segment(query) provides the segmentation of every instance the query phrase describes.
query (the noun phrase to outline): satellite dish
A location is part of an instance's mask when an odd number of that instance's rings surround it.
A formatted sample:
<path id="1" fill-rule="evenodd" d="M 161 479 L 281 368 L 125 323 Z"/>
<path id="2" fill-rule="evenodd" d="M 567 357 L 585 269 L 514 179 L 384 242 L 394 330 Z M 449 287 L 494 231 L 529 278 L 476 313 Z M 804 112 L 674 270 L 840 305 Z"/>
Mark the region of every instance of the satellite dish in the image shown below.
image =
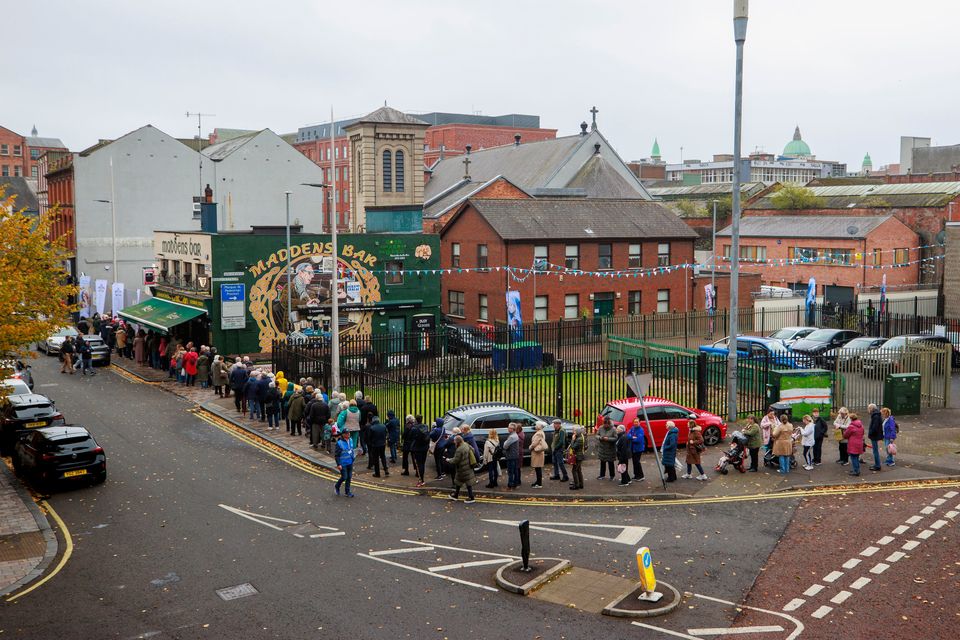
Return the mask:
<path id="1" fill-rule="evenodd" d="M 854 236 L 858 233 L 859 229 L 857 225 L 851 225 L 847 227 L 847 233 L 852 236 Z"/>

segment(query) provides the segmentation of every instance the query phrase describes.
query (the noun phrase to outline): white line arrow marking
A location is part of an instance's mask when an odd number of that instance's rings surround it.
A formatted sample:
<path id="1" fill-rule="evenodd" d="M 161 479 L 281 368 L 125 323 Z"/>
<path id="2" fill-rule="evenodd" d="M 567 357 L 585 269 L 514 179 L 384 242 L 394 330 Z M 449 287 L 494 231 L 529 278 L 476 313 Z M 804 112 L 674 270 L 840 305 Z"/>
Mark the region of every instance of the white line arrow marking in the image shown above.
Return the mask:
<path id="1" fill-rule="evenodd" d="M 530 522 L 530 529 L 604 541 L 610 541 L 630 546 L 636 545 L 650 529 L 647 527 L 627 525 L 617 525 L 586 523 L 536 522 Z M 614 537 L 598 535 L 566 530 L 558 527 L 591 528 L 598 528 L 620 530 L 619 534 Z M 521 522 L 508 520 L 488 520 L 483 521 L 510 526 L 518 526 Z"/>
<path id="2" fill-rule="evenodd" d="M 268 520 L 290 524 L 300 524 L 296 521 L 288 520 L 249 512 L 223 504 L 219 504 L 220 507 L 228 511 L 247 519 L 278 531 L 283 531 L 284 527 L 280 527 L 265 521 Z"/>
<path id="3" fill-rule="evenodd" d="M 785 630 L 781 625 L 773 625 L 771 626 L 756 626 L 742 627 L 720 628 L 700 628 L 688 629 L 686 632 L 693 636 L 730 635 L 745 634 L 762 633 L 781 632 Z"/>

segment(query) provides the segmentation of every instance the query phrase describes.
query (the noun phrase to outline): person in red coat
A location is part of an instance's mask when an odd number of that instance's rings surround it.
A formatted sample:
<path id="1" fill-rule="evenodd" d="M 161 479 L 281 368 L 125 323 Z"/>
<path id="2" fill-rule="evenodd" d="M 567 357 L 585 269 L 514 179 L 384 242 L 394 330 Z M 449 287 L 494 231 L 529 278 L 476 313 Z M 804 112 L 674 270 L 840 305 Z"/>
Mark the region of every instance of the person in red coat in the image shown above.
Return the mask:
<path id="1" fill-rule="evenodd" d="M 843 432 L 843 436 L 847 441 L 847 452 L 851 461 L 852 469 L 848 475 L 856 476 L 860 476 L 860 455 L 864 453 L 864 430 L 863 425 L 857 415 L 852 413 L 850 414 L 851 422 Z"/>
<path id="2" fill-rule="evenodd" d="M 195 348 L 190 348 L 188 352 L 183 357 L 183 367 L 186 374 L 186 386 L 194 386 L 196 381 L 197 373 L 197 363 L 199 357 Z"/>

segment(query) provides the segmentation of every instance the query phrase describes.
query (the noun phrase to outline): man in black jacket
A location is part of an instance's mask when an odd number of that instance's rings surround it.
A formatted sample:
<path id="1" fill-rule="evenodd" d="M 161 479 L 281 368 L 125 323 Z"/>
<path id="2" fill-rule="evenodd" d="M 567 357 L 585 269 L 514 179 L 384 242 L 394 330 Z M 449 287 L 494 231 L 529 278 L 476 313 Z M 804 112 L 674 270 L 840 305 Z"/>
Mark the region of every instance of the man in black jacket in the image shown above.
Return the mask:
<path id="1" fill-rule="evenodd" d="M 815 466 L 821 464 L 822 443 L 828 432 L 828 427 L 825 420 L 820 415 L 819 409 L 815 408 L 811 410 L 814 423 L 814 433 L 813 462 Z"/>
<path id="2" fill-rule="evenodd" d="M 331 414 L 328 403 L 323 401 L 319 391 L 316 391 L 314 400 L 307 410 L 306 418 L 310 427 L 310 439 L 312 448 L 317 449 L 321 440 L 324 427 L 328 422 L 331 417 Z"/>
<path id="3" fill-rule="evenodd" d="M 876 404 L 872 403 L 868 405 L 868 409 L 870 416 L 870 421 L 867 436 L 871 442 L 874 460 L 874 464 L 869 470 L 876 471 L 881 471 L 880 456 L 880 443 L 884 440 L 882 416 Z"/>
<path id="4" fill-rule="evenodd" d="M 415 423 L 412 428 L 411 449 L 414 460 L 415 471 L 419 479 L 416 486 L 422 488 L 425 484 L 425 467 L 430 441 L 430 431 L 428 427 L 422 423 L 423 418 L 420 414 L 415 417 Z"/>
<path id="5" fill-rule="evenodd" d="M 402 470 L 401 475 L 409 475 L 409 461 L 411 454 L 413 442 L 415 438 L 414 428 L 416 425 L 416 421 L 413 415 L 408 415 L 405 419 L 403 427 L 401 443 L 402 441 Z"/>
<path id="6" fill-rule="evenodd" d="M 374 469 L 373 477 L 380 477 L 380 470 L 382 465 L 384 476 L 389 476 L 385 454 L 385 449 L 387 441 L 387 430 L 385 425 L 381 423 L 377 415 L 372 415 L 370 423 L 368 427 L 368 444 L 370 451 L 370 459 L 372 460 Z"/>
<path id="7" fill-rule="evenodd" d="M 388 445 L 390 449 L 390 464 L 396 464 L 397 460 L 397 446 L 400 440 L 400 425 L 399 420 L 392 409 L 387 412 L 388 419 L 385 424 L 387 435 Z"/>
<path id="8" fill-rule="evenodd" d="M 369 443 L 369 436 L 368 427 L 373 416 L 379 417 L 378 409 L 376 405 L 369 396 L 357 398 L 357 405 L 360 412 L 360 432 L 359 441 L 364 454 L 368 453 Z M 369 457 L 367 469 L 373 469 L 373 463 Z"/>
<path id="9" fill-rule="evenodd" d="M 245 415 L 247 410 L 246 399 L 246 395 L 244 392 L 244 387 L 249 376 L 247 369 L 241 364 L 232 366 L 228 379 L 229 385 L 233 391 L 236 410 Z M 238 355 L 237 359 L 238 363 L 240 359 Z"/>

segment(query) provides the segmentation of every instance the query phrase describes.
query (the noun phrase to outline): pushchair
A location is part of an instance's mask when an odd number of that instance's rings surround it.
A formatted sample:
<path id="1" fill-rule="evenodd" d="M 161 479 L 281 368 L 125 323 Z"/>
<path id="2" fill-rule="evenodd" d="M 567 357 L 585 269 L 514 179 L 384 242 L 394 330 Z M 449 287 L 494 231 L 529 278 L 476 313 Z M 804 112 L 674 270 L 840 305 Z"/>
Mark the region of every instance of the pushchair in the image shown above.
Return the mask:
<path id="1" fill-rule="evenodd" d="M 731 465 L 741 473 L 745 473 L 745 465 L 747 437 L 741 431 L 737 430 L 731 434 L 731 445 L 729 449 L 722 454 L 720 459 L 714 470 L 724 475 L 728 473 L 727 467 Z"/>
<path id="2" fill-rule="evenodd" d="M 773 455 L 772 447 L 764 452 L 763 462 L 765 466 L 775 469 L 779 469 L 779 456 Z M 789 465 L 791 469 L 797 468 L 798 464 L 796 458 L 796 448 L 799 437 L 799 432 L 795 429 L 792 439 L 792 446 Z"/>

